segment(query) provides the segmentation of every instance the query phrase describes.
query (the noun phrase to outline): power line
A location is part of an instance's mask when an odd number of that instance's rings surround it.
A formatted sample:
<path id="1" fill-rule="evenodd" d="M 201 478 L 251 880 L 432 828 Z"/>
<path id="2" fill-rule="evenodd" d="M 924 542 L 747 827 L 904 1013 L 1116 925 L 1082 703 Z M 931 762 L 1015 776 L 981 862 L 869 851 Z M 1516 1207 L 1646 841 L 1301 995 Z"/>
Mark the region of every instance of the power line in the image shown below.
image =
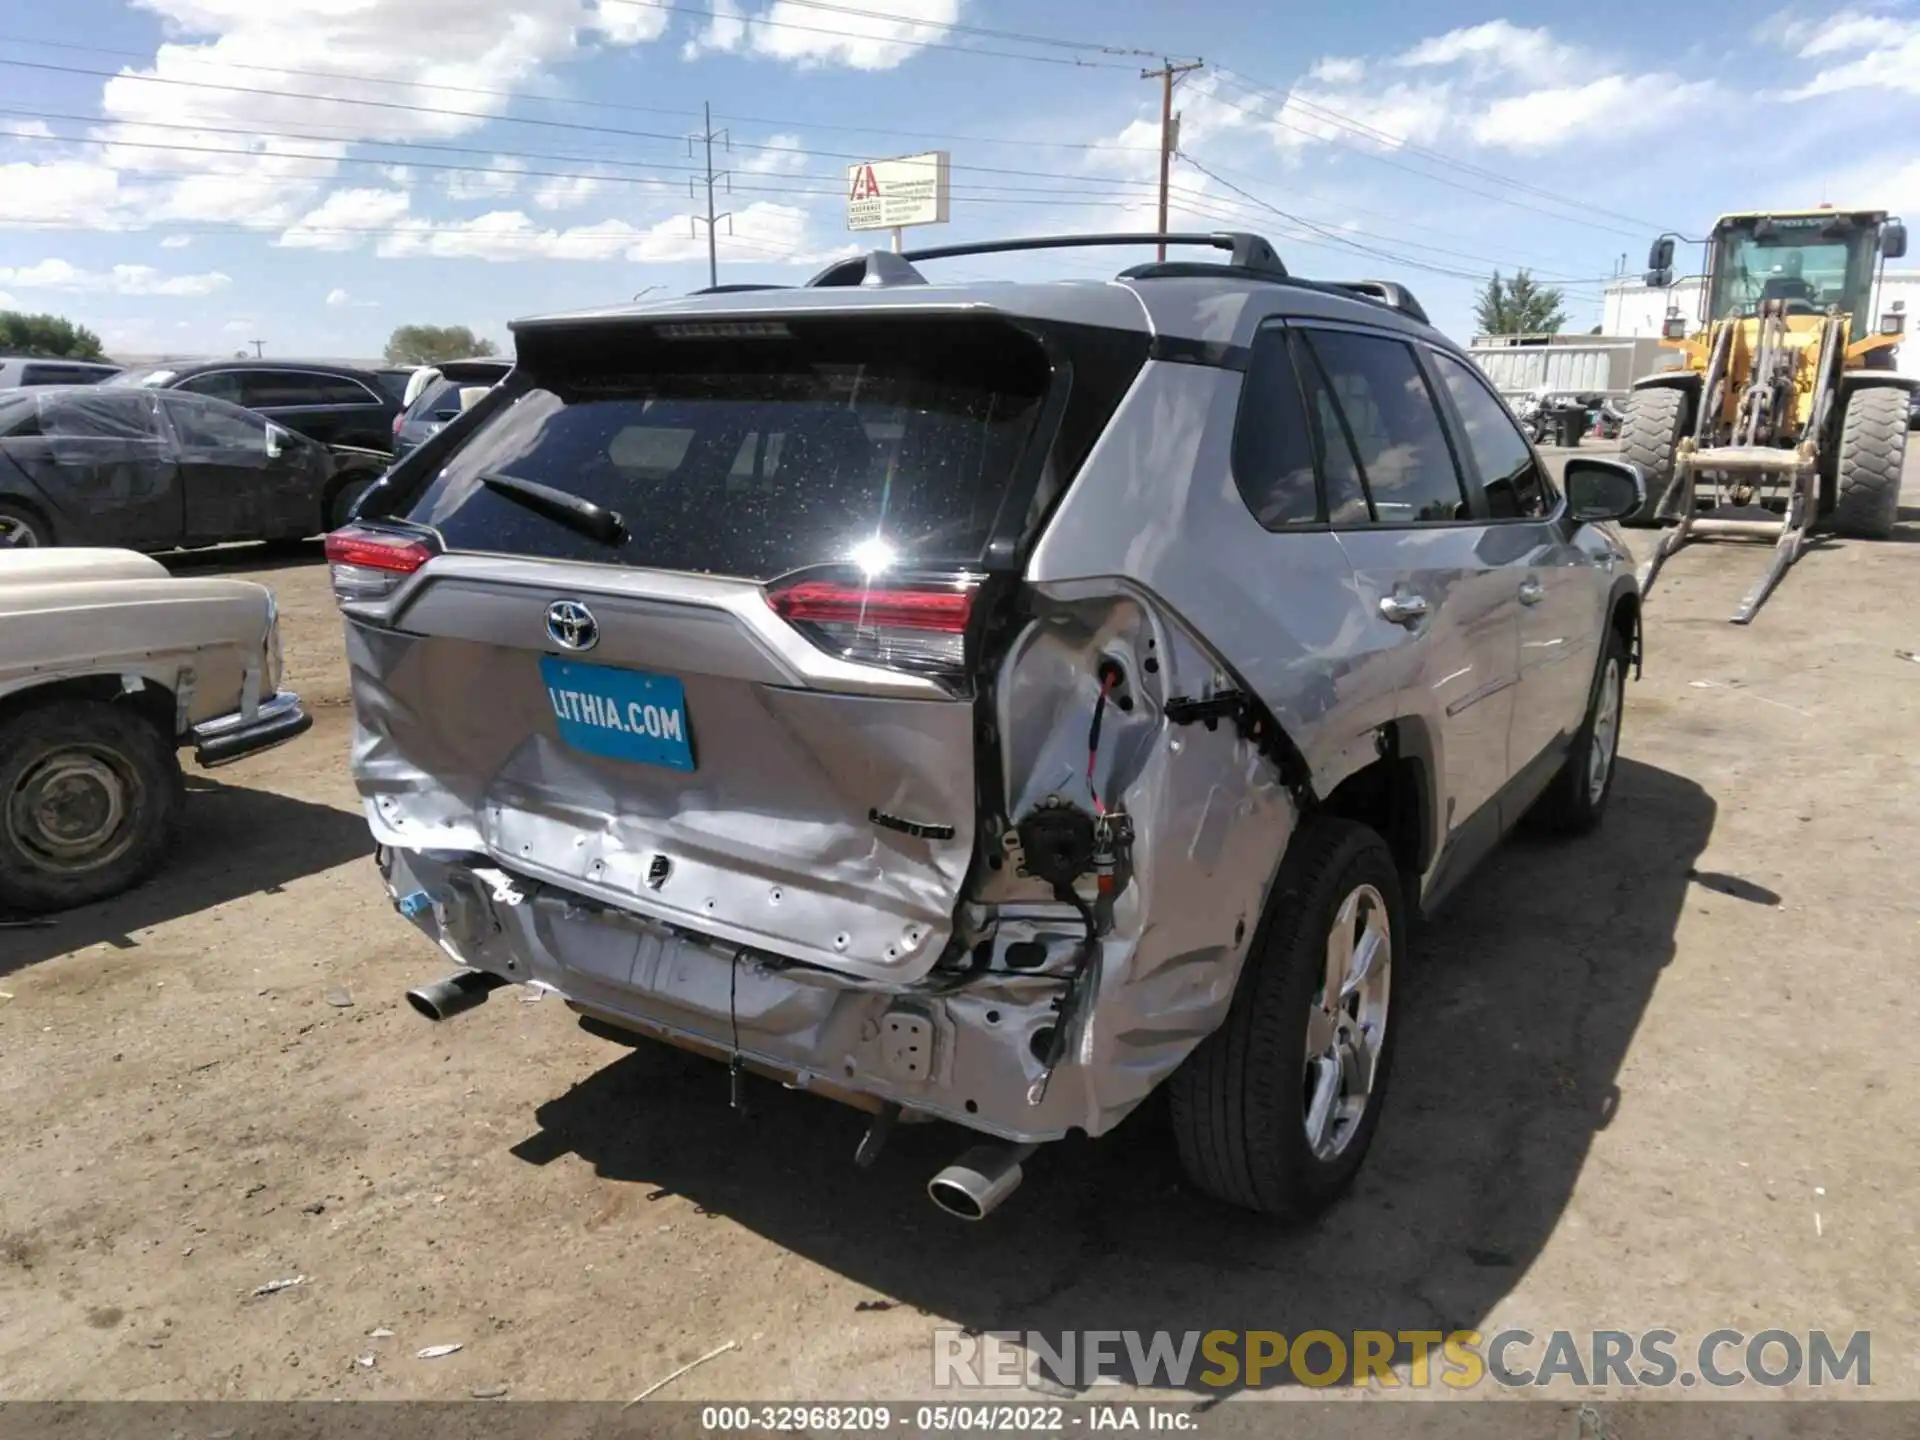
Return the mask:
<path id="1" fill-rule="evenodd" d="M 802 8 L 898 23 L 921 23 L 935 25 L 945 32 L 972 34 L 1014 42 L 1094 52 L 1117 56 L 1159 58 L 1163 51 L 1122 47 L 1099 42 L 1034 34 L 957 22 L 916 22 L 910 16 L 862 9 L 825 0 L 785 0 L 788 4 Z"/>
<path id="2" fill-rule="evenodd" d="M 212 70 L 231 70 L 401 88 L 411 91 L 440 91 L 505 100 L 611 111 L 695 118 L 701 113 L 685 107 L 663 107 L 450 84 L 420 80 L 256 64 L 231 60 L 176 54 L 173 62 Z M 1012 147 L 1140 154 L 1157 154 L 1157 147 L 1124 145 L 1094 141 L 1064 141 L 907 129 L 897 126 L 864 126 L 789 117 L 767 117 L 724 113 L 717 115 L 723 121 L 854 134 L 878 134 Z M 147 63 L 153 58 L 145 51 L 1 34 L 0 42 L 122 58 Z M 335 103 L 354 103 L 344 97 Z"/>
<path id="3" fill-rule="evenodd" d="M 1215 67 L 1215 72 L 1244 91 L 1268 96 L 1347 130 L 1472 175 L 1557 203 L 1656 230 L 1669 228 L 1643 218 L 1607 209 L 1457 158 L 1352 117 L 1323 102 L 1302 97 L 1291 89 L 1283 90 L 1222 67 Z"/>
<path id="4" fill-rule="evenodd" d="M 1579 217 L 1546 209 L 1515 197 L 1477 188 L 1354 144 L 1337 136 L 1327 136 L 1288 121 L 1267 110 L 1258 110 L 1215 93 L 1209 97 L 1214 102 L 1249 115 L 1266 123 L 1339 146 L 1383 165 L 1505 205 L 1543 215 L 1559 221 L 1588 224 L 1590 228 L 1637 239 L 1643 233 L 1583 220 Z"/>
<path id="5" fill-rule="evenodd" d="M 762 26 L 878 44 L 945 51 L 990 58 L 1011 59 L 1089 69 L 1130 69 L 1127 65 L 1102 60 L 1040 55 L 990 49 L 935 40 L 923 40 L 877 35 L 867 32 L 849 31 L 714 11 L 664 0 L 603 0 L 603 3 L 613 3 L 742 23 L 748 26 Z M 897 23 L 926 24 L 897 14 L 876 17 Z M 853 12 L 872 15 L 876 12 Z M 940 26 L 944 31 L 953 27 Z"/>

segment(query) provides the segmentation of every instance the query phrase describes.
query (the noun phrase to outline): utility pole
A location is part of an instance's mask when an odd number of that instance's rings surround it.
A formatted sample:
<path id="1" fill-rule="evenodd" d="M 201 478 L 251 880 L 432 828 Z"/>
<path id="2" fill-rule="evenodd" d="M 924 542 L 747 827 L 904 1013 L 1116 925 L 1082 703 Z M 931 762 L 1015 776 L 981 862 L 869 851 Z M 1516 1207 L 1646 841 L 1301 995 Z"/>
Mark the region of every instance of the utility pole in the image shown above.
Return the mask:
<path id="1" fill-rule="evenodd" d="M 717 138 L 730 153 L 730 137 L 728 132 L 715 132 L 711 124 L 711 102 L 704 105 L 705 124 L 702 133 L 689 138 L 689 157 L 697 158 L 693 146 L 698 143 L 704 146 L 705 168 L 704 177 L 696 176 L 689 179 L 690 195 L 697 199 L 697 187 L 704 182 L 706 201 L 706 216 L 691 216 L 696 231 L 703 218 L 707 228 L 709 260 L 709 285 L 717 285 L 717 225 L 720 220 L 728 220 L 731 235 L 730 212 L 715 213 L 715 186 L 724 182 L 727 193 L 731 194 L 730 171 L 715 172 L 713 161 L 713 146 Z"/>
<path id="2" fill-rule="evenodd" d="M 1164 236 L 1168 231 L 1169 191 L 1171 158 L 1178 146 L 1176 119 L 1172 107 L 1173 87 L 1178 76 L 1203 67 L 1204 62 L 1199 60 L 1176 65 L 1169 59 L 1158 70 L 1142 70 L 1141 78 L 1163 80 L 1161 137 L 1159 166 L 1158 233 Z M 1167 256 L 1164 242 L 1158 246 L 1158 259 L 1163 262 Z"/>
<path id="3" fill-rule="evenodd" d="M 256 353 L 256 358 L 261 358 L 263 354 L 263 340 L 256 339 L 249 342 L 254 346 Z"/>

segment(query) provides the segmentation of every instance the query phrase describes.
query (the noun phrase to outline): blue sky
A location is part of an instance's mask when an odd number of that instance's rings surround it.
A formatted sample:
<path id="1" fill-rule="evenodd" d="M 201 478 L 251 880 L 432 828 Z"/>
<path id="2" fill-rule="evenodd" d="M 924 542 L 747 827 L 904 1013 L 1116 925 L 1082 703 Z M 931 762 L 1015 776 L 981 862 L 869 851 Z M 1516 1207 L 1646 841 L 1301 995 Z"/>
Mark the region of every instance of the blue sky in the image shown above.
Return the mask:
<path id="1" fill-rule="evenodd" d="M 1621 263 L 1636 271 L 1659 228 L 1701 233 L 1719 209 L 1832 202 L 1920 212 L 1920 4 L 1860 1 L 1845 9 L 1724 3 L 1509 8 L 1460 0 L 1356 0 L 1314 7 L 1143 0 L 510 0 L 68 0 L 57 6 L 10 5 L 0 20 L 0 306 L 55 311 L 92 326 L 121 353 L 229 354 L 261 339 L 270 355 L 374 356 L 400 323 L 465 324 L 504 343 L 512 317 L 704 284 L 707 242 L 689 221 L 690 135 L 710 101 L 731 186 L 719 243 L 721 280 L 798 281 L 859 240 L 845 229 L 845 169 L 852 160 L 945 148 L 954 167 L 951 223 L 909 232 L 908 245 L 1050 231 L 1152 229 L 1159 87 L 1138 74 L 1161 54 L 1207 62 L 1181 82 L 1173 225 L 1261 230 L 1300 274 L 1401 279 L 1456 336 L 1471 331 L 1471 295 L 1489 270 L 1523 265 L 1564 282 L 1575 327 L 1597 323 L 1600 287 Z M 1082 254 L 945 262 L 938 273 L 965 277 L 1109 273 L 1136 257 Z"/>

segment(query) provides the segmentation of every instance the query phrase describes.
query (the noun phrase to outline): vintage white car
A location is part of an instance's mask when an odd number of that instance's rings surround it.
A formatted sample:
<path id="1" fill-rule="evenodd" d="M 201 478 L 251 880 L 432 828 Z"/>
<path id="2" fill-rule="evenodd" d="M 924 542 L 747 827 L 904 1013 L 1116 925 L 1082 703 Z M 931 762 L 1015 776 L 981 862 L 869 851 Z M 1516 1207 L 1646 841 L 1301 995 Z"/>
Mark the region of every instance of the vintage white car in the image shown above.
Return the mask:
<path id="1" fill-rule="evenodd" d="M 296 694 L 281 689 L 282 658 L 275 599 L 265 586 L 236 579 L 171 575 L 156 559 L 127 550 L 0 548 L 0 911 L 48 912 L 101 900 L 141 882 L 163 861 L 184 797 L 178 750 L 191 746 L 199 766 L 212 768 L 294 738 L 312 726 Z"/>

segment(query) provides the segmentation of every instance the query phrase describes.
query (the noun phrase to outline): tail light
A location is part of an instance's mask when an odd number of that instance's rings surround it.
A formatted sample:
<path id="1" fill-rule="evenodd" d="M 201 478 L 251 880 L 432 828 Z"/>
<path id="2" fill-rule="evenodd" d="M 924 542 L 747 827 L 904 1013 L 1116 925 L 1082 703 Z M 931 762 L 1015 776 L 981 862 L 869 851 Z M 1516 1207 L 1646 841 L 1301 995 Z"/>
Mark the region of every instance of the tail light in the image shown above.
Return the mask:
<path id="1" fill-rule="evenodd" d="M 395 414 L 392 426 L 392 434 L 397 439 L 405 425 L 406 417 L 405 410 Z"/>
<path id="2" fill-rule="evenodd" d="M 343 602 L 380 599 L 392 592 L 404 577 L 418 570 L 437 554 L 437 547 L 425 538 L 353 525 L 326 534 L 323 547 L 331 569 L 332 585 L 337 600 Z"/>
<path id="3" fill-rule="evenodd" d="M 767 600 L 776 613 L 821 648 L 850 661 L 954 679 L 965 673 L 966 638 L 980 581 L 976 575 L 907 578 L 883 585 L 805 579 L 771 592 Z"/>

